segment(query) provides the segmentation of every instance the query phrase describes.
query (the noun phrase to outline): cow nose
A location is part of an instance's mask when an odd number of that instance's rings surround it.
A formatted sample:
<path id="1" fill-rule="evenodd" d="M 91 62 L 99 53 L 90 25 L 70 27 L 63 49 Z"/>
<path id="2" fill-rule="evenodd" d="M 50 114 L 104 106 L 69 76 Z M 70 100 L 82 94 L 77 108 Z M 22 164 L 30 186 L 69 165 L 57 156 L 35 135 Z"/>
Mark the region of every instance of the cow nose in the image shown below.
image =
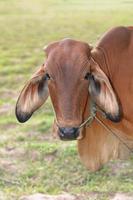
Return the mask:
<path id="1" fill-rule="evenodd" d="M 59 127 L 59 135 L 61 140 L 74 140 L 78 138 L 79 134 L 79 129 L 75 127 L 69 128 L 63 127 Z"/>

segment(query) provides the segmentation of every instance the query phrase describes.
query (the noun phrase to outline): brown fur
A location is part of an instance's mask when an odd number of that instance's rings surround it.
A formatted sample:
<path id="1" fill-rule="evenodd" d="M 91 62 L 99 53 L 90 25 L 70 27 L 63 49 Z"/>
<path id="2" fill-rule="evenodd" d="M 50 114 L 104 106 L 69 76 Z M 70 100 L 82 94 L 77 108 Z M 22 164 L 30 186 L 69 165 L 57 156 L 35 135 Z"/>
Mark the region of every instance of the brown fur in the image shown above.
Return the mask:
<path id="1" fill-rule="evenodd" d="M 129 29 L 124 27 L 118 27 L 113 29 L 112 29 L 103 36 L 98 43 L 96 48 L 92 52 L 92 56 L 99 65 L 100 67 L 108 77 L 120 101 L 123 114 L 122 119 L 119 123 L 113 123 L 110 121 L 101 119 L 106 122 L 104 123 L 107 125 L 121 137 L 126 143 L 130 148 L 133 148 L 133 117 L 132 119 L 133 113 L 133 108 L 132 104 L 133 94 L 132 80 L 133 74 L 133 59 L 132 55 L 133 49 L 133 27 Z M 112 135 L 107 131 L 99 124 L 95 121 L 90 128 L 86 129 L 83 140 L 78 141 L 78 145 L 79 153 L 83 162 L 90 170 L 94 171 L 100 168 L 103 164 L 107 162 L 111 159 L 124 158 L 128 158 L 130 152 L 117 138 Z"/>
<path id="2" fill-rule="evenodd" d="M 133 94 L 133 54 L 133 28 L 117 27 L 107 32 L 99 41 L 96 47 L 92 49 L 87 43 L 82 42 L 69 39 L 62 40 L 51 44 L 46 47 L 45 50 L 47 57 L 45 65 L 45 71 L 43 65 L 43 74 L 41 70 L 35 77 L 30 80 L 21 93 L 17 105 L 17 116 L 22 112 L 33 112 L 42 105 L 48 96 L 47 87 L 48 87 L 50 95 L 55 112 L 56 118 L 60 127 L 78 127 L 89 115 L 89 106 L 90 96 L 106 114 L 109 114 L 108 119 L 103 119 L 99 114 L 99 117 L 131 147 L 133 147 L 133 108 L 132 104 Z M 90 127 L 82 128 L 81 133 L 82 139 L 78 140 L 78 149 L 82 161 L 89 170 L 96 171 L 105 163 L 111 159 L 122 158 L 128 158 L 129 152 L 127 149 L 116 137 L 111 134 L 95 120 L 94 120 Z M 42 98 L 37 95 L 38 85 L 42 81 L 46 87 L 43 93 Z M 84 78 L 88 73 L 93 77 L 93 84 Z M 46 83 L 42 78 L 47 72 L 51 79 Z M 99 93 L 95 88 L 95 84 L 96 80 L 100 86 Z M 58 133 L 58 128 L 55 124 L 56 133 Z M 118 123 L 114 123 L 115 120 L 120 120 Z M 95 91 L 95 93 L 92 92 L 92 87 Z M 121 108 L 121 119 L 119 117 L 120 113 Z"/>

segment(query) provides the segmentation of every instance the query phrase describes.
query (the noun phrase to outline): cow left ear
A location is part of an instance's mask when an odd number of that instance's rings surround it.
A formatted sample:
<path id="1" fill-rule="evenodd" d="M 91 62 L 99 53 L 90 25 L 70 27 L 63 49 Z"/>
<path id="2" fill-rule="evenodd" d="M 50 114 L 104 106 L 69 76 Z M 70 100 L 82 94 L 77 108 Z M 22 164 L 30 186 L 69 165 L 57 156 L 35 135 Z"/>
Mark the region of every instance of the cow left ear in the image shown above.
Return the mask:
<path id="1" fill-rule="evenodd" d="M 120 115 L 120 109 L 118 101 L 115 93 L 108 78 L 104 72 L 101 69 L 97 62 L 95 62 L 93 58 L 91 58 L 90 63 L 91 67 L 89 77 L 88 76 L 89 82 L 89 92 L 92 99 L 99 107 L 101 109 L 105 112 L 107 118 L 114 122 L 119 122 L 121 118 Z"/>
<path id="2" fill-rule="evenodd" d="M 19 96 L 18 100 L 16 104 L 16 116 L 18 120 L 18 121 L 22 123 L 27 121 L 38 108 L 45 102 L 48 97 L 49 94 L 47 81 L 48 79 L 49 78 L 47 73 L 46 72 L 44 65 L 42 65 L 38 70 L 27 83 L 22 90 Z"/>

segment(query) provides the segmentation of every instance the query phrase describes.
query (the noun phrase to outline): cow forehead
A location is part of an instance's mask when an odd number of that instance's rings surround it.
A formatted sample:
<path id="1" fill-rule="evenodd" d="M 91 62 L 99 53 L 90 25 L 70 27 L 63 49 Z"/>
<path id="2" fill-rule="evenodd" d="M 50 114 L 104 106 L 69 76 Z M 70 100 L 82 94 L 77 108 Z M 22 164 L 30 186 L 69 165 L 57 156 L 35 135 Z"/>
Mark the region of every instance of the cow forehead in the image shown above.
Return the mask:
<path id="1" fill-rule="evenodd" d="M 71 39 L 70 38 L 66 38 L 64 39 L 59 41 L 59 45 L 63 45 L 74 46 L 79 46 L 88 47 L 88 44 L 85 42 L 80 41 Z"/>
<path id="2" fill-rule="evenodd" d="M 84 67 L 85 63 L 89 62 L 88 61 L 88 57 L 90 56 L 90 48 L 88 44 L 83 42 L 78 41 L 70 39 L 65 39 L 60 41 L 50 49 L 47 61 L 48 64 L 49 62 L 49 68 L 55 69 L 55 66 L 59 68 L 59 66 L 65 70 L 66 69 L 73 69 L 76 67 L 77 70 L 83 67 Z"/>
<path id="3" fill-rule="evenodd" d="M 84 42 L 79 41 L 70 39 L 64 39 L 60 41 L 59 41 L 55 49 L 56 52 L 61 51 L 61 53 L 63 53 L 67 55 L 68 53 L 68 55 L 72 53 L 73 52 L 75 52 L 75 55 L 79 53 L 84 53 L 89 52 L 90 49 L 89 48 L 88 44 Z"/>

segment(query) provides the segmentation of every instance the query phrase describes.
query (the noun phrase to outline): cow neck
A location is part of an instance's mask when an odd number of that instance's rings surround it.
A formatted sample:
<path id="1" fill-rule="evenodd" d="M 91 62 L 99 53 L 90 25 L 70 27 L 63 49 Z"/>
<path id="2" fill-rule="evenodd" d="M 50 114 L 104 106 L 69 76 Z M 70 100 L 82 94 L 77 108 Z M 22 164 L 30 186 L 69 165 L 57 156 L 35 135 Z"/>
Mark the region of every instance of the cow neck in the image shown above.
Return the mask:
<path id="1" fill-rule="evenodd" d="M 106 124 L 105 123 L 104 118 L 105 120 L 106 116 L 104 112 L 102 112 L 102 110 L 98 108 L 90 97 L 89 95 L 88 98 L 84 114 L 84 119 L 83 123 L 78 127 L 81 128 L 88 126 L 92 126 L 93 125 L 93 121 L 96 120 L 106 131 L 107 129 L 108 134 L 111 134 L 115 136 L 120 142 L 122 144 L 131 152 L 129 153 L 133 153 L 133 151 L 127 143 L 120 137 L 118 133 L 114 131 L 111 127 Z M 103 48 L 99 47 L 97 47 L 93 52 L 92 50 L 92 55 L 91 55 L 94 60 L 98 63 L 100 67 L 103 71 L 108 77 L 109 78 L 111 78 L 111 74 L 109 69 L 108 66 L 108 60 L 106 56 L 106 54 Z"/>
<path id="2" fill-rule="evenodd" d="M 87 106 L 87 108 L 89 111 L 88 119 L 87 117 L 85 121 L 84 119 L 84 122 L 78 127 L 79 129 L 87 126 L 91 126 L 94 120 L 96 120 L 98 124 L 99 123 L 106 131 L 107 129 L 108 134 L 111 134 L 115 136 L 120 142 L 122 144 L 131 152 L 129 153 L 133 153 L 133 151 L 128 144 L 129 143 L 127 143 L 121 138 L 117 132 L 113 131 L 113 129 L 106 124 L 105 123 L 102 119 L 99 118 L 99 116 L 97 116 L 97 113 L 101 112 L 99 113 L 102 115 L 103 119 L 106 118 L 106 114 L 100 109 L 97 106 L 91 98 L 90 101 L 88 108 Z M 84 138 L 82 137 L 80 138 L 79 139 L 79 140 Z"/>

